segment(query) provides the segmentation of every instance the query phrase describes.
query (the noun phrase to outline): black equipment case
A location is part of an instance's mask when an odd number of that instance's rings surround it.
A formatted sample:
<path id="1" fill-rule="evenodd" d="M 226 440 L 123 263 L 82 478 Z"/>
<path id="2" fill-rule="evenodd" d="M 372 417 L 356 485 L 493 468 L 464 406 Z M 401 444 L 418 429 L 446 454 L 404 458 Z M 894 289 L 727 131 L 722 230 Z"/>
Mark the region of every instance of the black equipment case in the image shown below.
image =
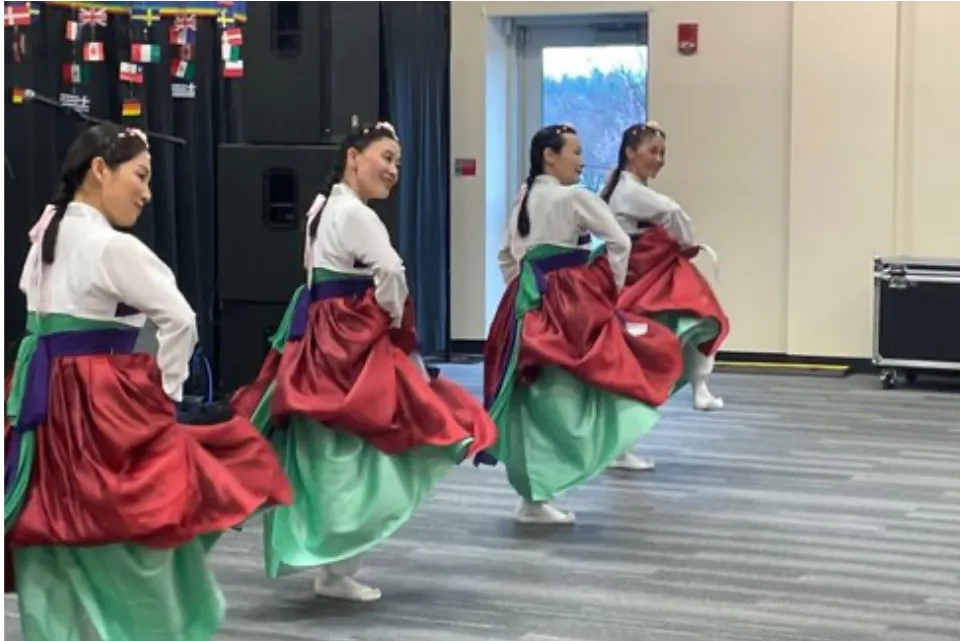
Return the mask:
<path id="1" fill-rule="evenodd" d="M 904 380 L 912 383 L 918 372 L 928 371 L 955 372 L 960 373 L 960 259 L 925 259 L 906 257 L 874 257 L 874 286 L 873 363 L 881 369 L 883 386 L 887 389 L 895 387 Z"/>

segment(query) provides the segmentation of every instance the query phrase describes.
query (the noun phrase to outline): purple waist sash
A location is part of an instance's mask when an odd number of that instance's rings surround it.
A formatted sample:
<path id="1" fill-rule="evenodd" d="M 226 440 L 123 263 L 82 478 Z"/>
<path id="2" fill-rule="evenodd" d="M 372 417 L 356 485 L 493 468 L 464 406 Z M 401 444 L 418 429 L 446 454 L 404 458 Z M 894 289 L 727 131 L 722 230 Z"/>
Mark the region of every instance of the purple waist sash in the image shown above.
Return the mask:
<path id="1" fill-rule="evenodd" d="M 308 289 L 304 286 L 299 292 L 291 318 L 289 331 L 287 340 L 298 340 L 302 338 L 306 330 L 310 303 L 335 298 L 343 298 L 361 296 L 374 284 L 372 278 L 344 278 L 346 279 L 331 280 L 315 283 Z"/>
<path id="2" fill-rule="evenodd" d="M 28 364 L 23 393 L 16 428 L 18 432 L 34 429 L 45 421 L 47 416 L 49 382 L 54 359 L 60 357 L 94 355 L 117 353 L 124 354 L 133 352 L 139 333 L 137 328 L 58 332 L 37 337 L 36 348 Z"/>
<path id="3" fill-rule="evenodd" d="M 538 291 L 542 296 L 547 290 L 545 275 L 556 270 L 584 265 L 588 262 L 592 252 L 585 249 L 577 249 L 566 252 L 544 257 L 529 260 L 535 276 Z M 484 398 L 485 409 L 489 410 L 505 381 L 506 372 L 509 366 L 509 359 L 504 356 L 501 361 L 497 384 L 489 397 Z M 505 354 L 509 354 L 513 351 L 516 341 L 520 339 L 517 334 L 518 326 L 516 322 L 512 322 L 509 326 L 505 343 L 502 348 Z M 492 454 L 485 450 L 476 454 L 474 458 L 474 464 L 495 466 L 498 461 Z"/>
<path id="4" fill-rule="evenodd" d="M 535 259 L 529 261 L 535 274 L 538 290 L 542 296 L 547 290 L 545 276 L 549 273 L 561 269 L 583 265 L 587 263 L 591 254 L 589 250 L 578 249 L 572 251 Z"/>

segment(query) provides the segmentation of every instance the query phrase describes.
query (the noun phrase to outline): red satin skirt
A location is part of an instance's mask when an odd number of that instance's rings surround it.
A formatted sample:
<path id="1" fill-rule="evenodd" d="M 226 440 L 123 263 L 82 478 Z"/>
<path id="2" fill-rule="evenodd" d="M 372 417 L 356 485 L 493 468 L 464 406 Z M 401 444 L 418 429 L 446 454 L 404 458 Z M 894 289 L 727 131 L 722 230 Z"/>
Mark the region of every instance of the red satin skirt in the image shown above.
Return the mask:
<path id="1" fill-rule="evenodd" d="M 633 243 L 630 255 L 626 284 L 619 296 L 618 309 L 631 315 L 652 316 L 669 313 L 680 313 L 702 318 L 712 318 L 719 324 L 719 332 L 713 339 L 699 345 L 699 350 L 706 356 L 714 355 L 730 331 L 730 323 L 715 295 L 712 288 L 678 243 L 659 225 L 645 230 Z"/>
<path id="2" fill-rule="evenodd" d="M 285 417 L 293 415 L 305 416 L 329 428 L 351 432 L 386 454 L 400 453 L 420 446 L 448 447 L 473 439 L 465 455 L 470 456 L 496 442 L 496 428 L 481 404 L 459 385 L 441 378 L 428 380 L 410 357 L 416 346 L 412 302 L 408 299 L 402 327 L 391 331 L 389 317 L 376 302 L 373 290 L 369 288 L 363 295 L 332 298 L 310 302 L 306 328 L 302 338 L 286 342 L 281 352 L 271 351 L 254 382 L 238 390 L 232 401 L 236 411 L 250 417 L 270 385 L 274 384 L 270 407 L 271 420 L 281 428 Z"/>
<path id="3" fill-rule="evenodd" d="M 94 546 L 122 542 L 160 548 L 173 548 L 202 534 L 221 532 L 244 521 L 261 507 L 292 502 L 292 492 L 273 450 L 245 417 L 237 416 L 224 423 L 206 426 L 182 425 L 175 420 L 175 407 L 162 389 L 160 373 L 152 356 L 141 354 L 57 357 L 52 363 L 46 421 L 37 427 L 31 482 L 18 517 L 5 538 L 8 546 Z M 5 446 L 10 447 L 11 428 L 5 422 Z"/>
<path id="4" fill-rule="evenodd" d="M 653 321 L 636 317 L 630 320 L 648 322 L 648 331 L 640 336 L 630 336 L 616 308 L 617 289 L 606 257 L 601 256 L 589 264 L 563 268 L 544 274 L 545 289 L 541 294 L 541 305 L 524 314 L 519 341 L 517 369 L 519 383 L 532 382 L 541 366 L 550 365 L 562 368 L 587 384 L 634 399 L 655 407 L 664 403 L 682 372 L 682 359 L 679 341 L 667 328 Z M 484 393 L 488 403 L 493 399 L 509 352 L 503 347 L 509 343 L 519 279 L 514 279 L 506 289 L 489 330 L 484 350 Z"/>

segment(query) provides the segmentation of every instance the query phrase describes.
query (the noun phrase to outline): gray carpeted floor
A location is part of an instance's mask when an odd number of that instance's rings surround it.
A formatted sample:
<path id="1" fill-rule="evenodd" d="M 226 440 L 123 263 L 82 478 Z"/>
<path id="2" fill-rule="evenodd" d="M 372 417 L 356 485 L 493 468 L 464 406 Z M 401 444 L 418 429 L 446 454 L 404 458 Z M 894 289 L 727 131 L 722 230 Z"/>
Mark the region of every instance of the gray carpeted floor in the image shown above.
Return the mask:
<path id="1" fill-rule="evenodd" d="M 228 534 L 212 557 L 231 607 L 218 641 L 939 641 L 960 640 L 960 394 L 914 390 L 880 391 L 877 378 L 836 379 L 720 374 L 713 389 L 724 397 L 728 408 L 713 414 L 694 413 L 686 391 L 670 402 L 661 423 L 636 451 L 657 458 L 658 470 L 643 474 L 609 473 L 569 493 L 558 505 L 576 509 L 579 524 L 569 529 L 520 528 L 510 520 L 516 501 L 500 469 L 458 467 L 402 532 L 368 556 L 361 578 L 384 589 L 383 601 L 365 606 L 320 601 L 311 596 L 312 575 L 302 573 L 273 583 L 262 576 L 258 528 Z M 477 393 L 480 383 L 477 365 L 456 365 L 444 369 Z M 20 640 L 14 599 L 6 599 L 6 639 Z"/>

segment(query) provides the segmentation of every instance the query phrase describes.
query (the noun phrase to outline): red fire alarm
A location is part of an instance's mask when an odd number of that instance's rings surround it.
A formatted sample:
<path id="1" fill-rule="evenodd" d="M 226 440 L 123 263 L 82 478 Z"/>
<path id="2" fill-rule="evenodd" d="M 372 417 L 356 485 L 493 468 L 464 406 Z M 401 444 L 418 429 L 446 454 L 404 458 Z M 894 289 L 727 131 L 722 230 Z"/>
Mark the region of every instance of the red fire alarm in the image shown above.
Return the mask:
<path id="1" fill-rule="evenodd" d="M 457 177 L 472 177 L 476 176 L 477 170 L 477 163 L 475 158 L 456 158 L 454 164 L 454 175 Z"/>
<path id="2" fill-rule="evenodd" d="M 690 56 L 696 54 L 698 50 L 698 41 L 699 25 L 696 23 L 679 23 L 677 27 L 677 50 L 681 55 Z"/>

